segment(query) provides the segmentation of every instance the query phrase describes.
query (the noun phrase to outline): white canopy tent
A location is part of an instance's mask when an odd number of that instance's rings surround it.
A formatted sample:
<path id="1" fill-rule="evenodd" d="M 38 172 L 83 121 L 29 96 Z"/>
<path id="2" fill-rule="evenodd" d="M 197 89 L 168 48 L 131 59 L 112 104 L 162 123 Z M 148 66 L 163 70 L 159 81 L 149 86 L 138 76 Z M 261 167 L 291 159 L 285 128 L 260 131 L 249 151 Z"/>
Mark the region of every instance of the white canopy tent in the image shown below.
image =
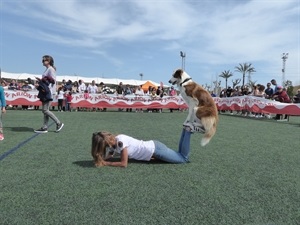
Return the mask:
<path id="1" fill-rule="evenodd" d="M 109 78 L 89 77 L 76 76 L 64 75 L 60 75 L 56 76 L 56 82 L 62 82 L 62 79 L 66 81 L 71 80 L 72 82 L 80 80 L 82 80 L 87 84 L 92 82 L 92 80 L 95 80 L 96 84 L 98 84 L 102 82 L 107 85 L 117 85 L 121 82 L 125 85 L 137 86 L 142 85 L 148 81 L 149 80 L 139 80 L 129 79 Z M 37 74 L 19 73 L 15 73 L 1 72 L 1 74 L 2 78 L 20 80 L 26 80 L 29 78 L 33 80 L 36 80 L 35 76 L 36 77 L 41 77 L 41 74 Z M 149 81 L 152 83 L 157 86 L 160 86 L 160 84 L 152 81 Z M 168 85 L 164 85 L 164 87 L 169 87 Z"/>

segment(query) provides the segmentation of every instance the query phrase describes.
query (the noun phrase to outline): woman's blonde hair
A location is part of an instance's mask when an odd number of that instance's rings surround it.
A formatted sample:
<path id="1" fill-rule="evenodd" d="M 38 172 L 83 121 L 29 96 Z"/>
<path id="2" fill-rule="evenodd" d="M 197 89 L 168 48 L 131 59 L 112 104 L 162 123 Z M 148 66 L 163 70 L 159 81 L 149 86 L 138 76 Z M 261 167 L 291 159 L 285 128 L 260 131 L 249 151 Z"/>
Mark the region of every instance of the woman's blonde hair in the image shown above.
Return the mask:
<path id="1" fill-rule="evenodd" d="M 94 160 L 94 163 L 96 167 L 103 166 L 104 156 L 105 158 L 106 152 L 106 147 L 110 147 L 112 142 L 115 140 L 115 135 L 112 134 L 112 133 L 104 131 L 100 132 L 97 132 L 93 133 L 92 138 L 92 142 L 91 153 Z"/>

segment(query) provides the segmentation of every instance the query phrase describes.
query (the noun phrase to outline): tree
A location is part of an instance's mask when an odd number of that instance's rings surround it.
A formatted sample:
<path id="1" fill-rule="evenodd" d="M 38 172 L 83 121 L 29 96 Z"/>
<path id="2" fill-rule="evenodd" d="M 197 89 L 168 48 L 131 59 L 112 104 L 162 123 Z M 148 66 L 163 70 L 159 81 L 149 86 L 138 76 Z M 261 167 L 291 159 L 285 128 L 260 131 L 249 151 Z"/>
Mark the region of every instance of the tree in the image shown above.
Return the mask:
<path id="1" fill-rule="evenodd" d="M 249 84 L 248 82 L 249 88 L 250 86 L 253 90 L 253 88 L 256 84 L 257 81 L 255 81 L 249 80 Z"/>
<path id="2" fill-rule="evenodd" d="M 206 83 L 205 84 L 204 86 L 203 84 L 204 89 L 207 89 L 205 90 L 210 91 L 211 86 Z"/>
<path id="3" fill-rule="evenodd" d="M 219 88 L 221 84 L 221 81 L 215 80 L 217 81 L 213 81 L 215 93 L 217 96 L 219 92 Z"/>
<path id="4" fill-rule="evenodd" d="M 292 84 L 292 81 L 288 80 L 287 79 L 284 83 L 284 87 L 294 86 Z"/>
<path id="5" fill-rule="evenodd" d="M 233 88 L 234 89 L 241 81 L 241 79 L 234 79 L 236 80 L 232 80 Z"/>
<path id="6" fill-rule="evenodd" d="M 240 72 L 240 74 L 241 72 L 243 76 L 242 79 L 242 88 L 244 88 L 245 82 L 245 77 L 246 73 L 248 73 L 249 77 L 251 73 L 256 72 L 254 66 L 253 68 L 251 63 L 247 64 L 249 63 L 245 63 L 241 64 L 240 62 L 239 66 L 237 66 L 235 67 L 236 71 Z"/>
<path id="7" fill-rule="evenodd" d="M 225 84 L 227 90 L 227 85 L 228 77 L 229 79 L 232 75 L 233 76 L 232 72 L 230 72 L 230 70 L 225 71 L 227 70 L 223 71 L 221 75 L 218 76 L 221 77 L 225 79 Z"/>
<path id="8" fill-rule="evenodd" d="M 293 88 L 292 81 L 288 80 L 287 79 L 284 83 L 284 87 L 286 87 L 287 94 L 290 96 L 291 99 L 294 94 L 293 93 Z"/>

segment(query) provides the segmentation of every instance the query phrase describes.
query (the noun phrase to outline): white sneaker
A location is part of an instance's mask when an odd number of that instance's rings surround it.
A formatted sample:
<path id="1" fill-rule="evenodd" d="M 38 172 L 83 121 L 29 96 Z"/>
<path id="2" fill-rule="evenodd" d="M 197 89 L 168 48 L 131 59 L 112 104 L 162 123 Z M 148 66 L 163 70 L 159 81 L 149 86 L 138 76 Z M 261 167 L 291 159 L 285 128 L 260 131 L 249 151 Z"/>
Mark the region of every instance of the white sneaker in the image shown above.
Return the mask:
<path id="1" fill-rule="evenodd" d="M 201 133 L 205 133 L 205 130 L 203 126 L 201 125 L 203 124 L 198 124 L 184 123 L 183 125 L 184 127 L 188 127 L 190 132 L 194 133 L 195 132 Z"/>
<path id="2" fill-rule="evenodd" d="M 36 133 L 47 133 L 48 131 L 48 129 L 46 128 L 42 128 L 44 127 L 41 128 L 33 131 Z"/>
<path id="3" fill-rule="evenodd" d="M 289 121 L 287 119 L 279 119 L 281 120 L 276 120 L 280 122 Z"/>
<path id="4" fill-rule="evenodd" d="M 55 132 L 57 133 L 58 132 L 65 126 L 63 125 L 65 124 L 62 123 L 58 124 Z"/>

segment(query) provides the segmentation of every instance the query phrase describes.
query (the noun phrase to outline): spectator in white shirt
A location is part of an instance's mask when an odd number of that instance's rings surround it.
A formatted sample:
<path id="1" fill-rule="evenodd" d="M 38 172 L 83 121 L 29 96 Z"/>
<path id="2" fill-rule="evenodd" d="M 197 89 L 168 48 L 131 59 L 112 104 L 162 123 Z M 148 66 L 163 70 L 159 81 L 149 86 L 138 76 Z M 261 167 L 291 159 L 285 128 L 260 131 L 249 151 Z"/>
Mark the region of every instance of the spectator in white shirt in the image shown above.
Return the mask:
<path id="1" fill-rule="evenodd" d="M 78 87 L 78 93 L 84 93 L 85 89 L 86 91 L 86 86 L 82 80 L 79 80 L 78 84 L 79 82 Z"/>
<path id="2" fill-rule="evenodd" d="M 144 96 L 144 90 L 142 89 L 142 85 L 141 85 L 137 87 L 135 91 L 135 95 L 138 96 Z M 140 112 L 143 113 L 143 109 L 142 108 L 138 108 L 137 107 L 136 112 Z"/>
<path id="3" fill-rule="evenodd" d="M 62 112 L 64 107 L 63 103 L 65 96 L 64 98 L 65 91 L 64 93 L 63 87 L 59 87 L 58 90 L 58 97 L 57 95 L 58 101 L 58 111 Z"/>
<path id="4" fill-rule="evenodd" d="M 143 96 L 144 94 L 144 90 L 142 89 L 142 85 L 140 85 L 140 87 L 139 85 L 135 91 L 135 95 L 139 96 Z"/>
<path id="5" fill-rule="evenodd" d="M 98 90 L 97 84 L 96 86 L 94 79 L 92 82 L 93 83 L 89 85 L 87 89 L 88 91 L 88 93 L 92 94 L 96 94 Z"/>

